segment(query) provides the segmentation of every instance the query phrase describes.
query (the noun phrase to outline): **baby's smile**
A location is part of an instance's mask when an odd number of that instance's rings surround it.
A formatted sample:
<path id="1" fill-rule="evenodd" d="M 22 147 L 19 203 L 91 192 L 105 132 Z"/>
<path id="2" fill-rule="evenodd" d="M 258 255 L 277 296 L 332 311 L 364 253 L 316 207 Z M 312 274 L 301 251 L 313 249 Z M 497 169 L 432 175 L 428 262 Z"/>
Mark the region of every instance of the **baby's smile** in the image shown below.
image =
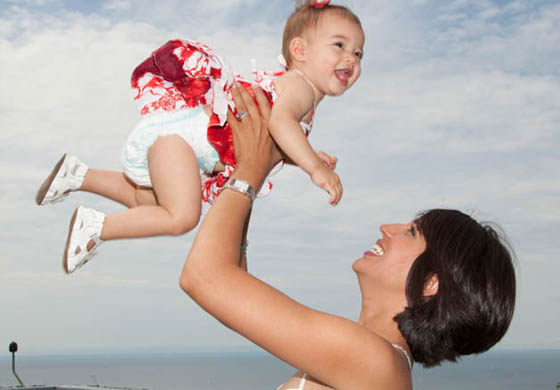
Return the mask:
<path id="1" fill-rule="evenodd" d="M 349 80 L 353 73 L 352 69 L 337 69 L 339 70 L 335 70 L 335 76 L 344 86 L 348 85 Z"/>

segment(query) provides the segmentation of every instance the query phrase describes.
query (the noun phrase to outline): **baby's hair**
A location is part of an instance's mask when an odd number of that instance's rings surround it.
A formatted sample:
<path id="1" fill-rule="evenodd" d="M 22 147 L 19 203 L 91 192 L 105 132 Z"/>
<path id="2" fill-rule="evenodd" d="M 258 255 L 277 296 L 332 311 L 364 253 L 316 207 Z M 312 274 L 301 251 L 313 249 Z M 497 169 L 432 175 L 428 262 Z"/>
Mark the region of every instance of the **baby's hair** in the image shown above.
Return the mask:
<path id="1" fill-rule="evenodd" d="M 346 7 L 338 5 L 329 4 L 325 5 L 320 8 L 310 5 L 315 2 L 311 0 L 296 1 L 296 10 L 291 14 L 286 23 L 283 34 L 282 49 L 282 53 L 289 68 L 292 62 L 292 60 L 289 49 L 290 42 L 295 38 L 301 36 L 308 29 L 316 26 L 321 16 L 327 13 L 334 13 L 350 21 L 356 23 L 361 29 L 362 27 L 360 20 L 353 12 Z"/>

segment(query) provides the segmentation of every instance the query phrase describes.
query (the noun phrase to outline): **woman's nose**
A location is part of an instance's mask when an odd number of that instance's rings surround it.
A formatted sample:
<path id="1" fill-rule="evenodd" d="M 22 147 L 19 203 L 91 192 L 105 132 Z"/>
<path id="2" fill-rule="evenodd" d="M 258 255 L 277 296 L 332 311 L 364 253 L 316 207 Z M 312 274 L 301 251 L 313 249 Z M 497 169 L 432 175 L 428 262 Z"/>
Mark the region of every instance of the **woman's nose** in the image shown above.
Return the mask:
<path id="1" fill-rule="evenodd" d="M 388 224 L 384 224 L 380 226 L 380 230 L 383 235 L 387 237 L 391 237 L 391 226 L 393 225 Z"/>
<path id="2" fill-rule="evenodd" d="M 407 229 L 407 225 L 401 224 L 385 224 L 380 226 L 380 230 L 385 236 L 390 237 L 395 236 L 393 235 L 399 234 Z"/>

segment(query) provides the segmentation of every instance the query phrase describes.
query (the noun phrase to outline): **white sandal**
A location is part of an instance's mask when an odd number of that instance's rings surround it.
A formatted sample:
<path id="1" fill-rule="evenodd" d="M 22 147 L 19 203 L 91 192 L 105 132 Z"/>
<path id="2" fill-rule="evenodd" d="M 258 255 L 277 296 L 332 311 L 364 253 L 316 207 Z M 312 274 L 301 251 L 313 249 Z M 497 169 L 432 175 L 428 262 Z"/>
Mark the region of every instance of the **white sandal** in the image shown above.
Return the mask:
<path id="1" fill-rule="evenodd" d="M 52 204 L 61 202 L 68 196 L 69 192 L 74 191 L 80 188 L 82 184 L 88 169 L 87 165 L 80 161 L 77 157 L 68 154 L 64 154 L 54 167 L 52 171 L 39 189 L 36 196 L 36 204 L 41 205 Z"/>
<path id="2" fill-rule="evenodd" d="M 105 218 L 105 214 L 90 208 L 79 206 L 75 211 L 71 220 L 70 226 L 63 259 L 63 267 L 65 272 L 69 274 L 73 272 L 85 264 L 95 255 L 95 251 L 104 241 L 100 239 L 101 234 Z M 93 241 L 93 246 L 88 250 L 88 245 Z"/>

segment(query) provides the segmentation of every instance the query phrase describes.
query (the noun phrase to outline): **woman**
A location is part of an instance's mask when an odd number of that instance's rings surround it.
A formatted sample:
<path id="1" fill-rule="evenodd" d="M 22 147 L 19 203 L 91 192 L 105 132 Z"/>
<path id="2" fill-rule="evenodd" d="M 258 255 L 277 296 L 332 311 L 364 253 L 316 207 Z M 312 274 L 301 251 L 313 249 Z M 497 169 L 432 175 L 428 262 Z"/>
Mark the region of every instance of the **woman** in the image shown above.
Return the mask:
<path id="1" fill-rule="evenodd" d="M 357 322 L 314 310 L 300 304 L 248 273 L 240 263 L 240 249 L 244 232 L 244 222 L 251 209 L 253 193 L 259 190 L 268 172 L 280 158 L 266 129 L 270 108 L 261 90 L 255 90 L 260 112 L 246 91 L 241 88 L 234 90 L 236 106 L 240 112 L 248 112 L 239 123 L 230 112 L 228 119 L 233 128 L 237 166 L 231 178 L 237 181 L 235 187 L 223 190 L 202 223 L 189 254 L 179 284 L 198 304 L 224 324 L 299 370 L 281 389 L 412 389 L 411 369 L 413 360 L 430 367 L 446 360 L 456 361 L 457 356 L 485 351 L 501 339 L 508 327 L 512 317 L 515 298 L 515 278 L 511 255 L 492 228 L 481 225 L 466 215 L 454 210 L 433 210 L 423 214 L 409 224 L 381 225 L 382 236 L 372 251 L 368 251 L 353 264 L 362 294 L 362 311 Z"/>

